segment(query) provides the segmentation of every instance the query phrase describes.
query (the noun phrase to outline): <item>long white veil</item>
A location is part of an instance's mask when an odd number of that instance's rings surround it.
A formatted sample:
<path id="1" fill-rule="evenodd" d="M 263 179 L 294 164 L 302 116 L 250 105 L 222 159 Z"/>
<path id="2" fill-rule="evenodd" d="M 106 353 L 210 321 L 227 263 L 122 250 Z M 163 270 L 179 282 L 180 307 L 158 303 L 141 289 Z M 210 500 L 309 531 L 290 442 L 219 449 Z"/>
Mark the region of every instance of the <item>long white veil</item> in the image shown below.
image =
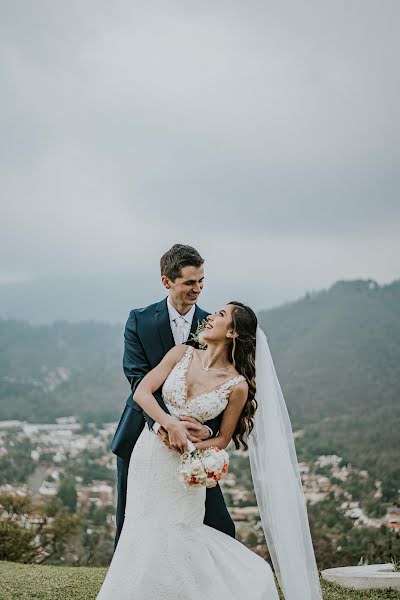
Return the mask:
<path id="1" fill-rule="evenodd" d="M 322 595 L 309 526 L 306 502 L 302 487 L 290 418 L 274 366 L 266 337 L 259 325 L 256 334 L 256 398 L 258 405 L 254 418 L 254 428 L 248 439 L 250 464 L 253 482 L 262 525 L 276 575 L 286 600 L 321 600 Z"/>

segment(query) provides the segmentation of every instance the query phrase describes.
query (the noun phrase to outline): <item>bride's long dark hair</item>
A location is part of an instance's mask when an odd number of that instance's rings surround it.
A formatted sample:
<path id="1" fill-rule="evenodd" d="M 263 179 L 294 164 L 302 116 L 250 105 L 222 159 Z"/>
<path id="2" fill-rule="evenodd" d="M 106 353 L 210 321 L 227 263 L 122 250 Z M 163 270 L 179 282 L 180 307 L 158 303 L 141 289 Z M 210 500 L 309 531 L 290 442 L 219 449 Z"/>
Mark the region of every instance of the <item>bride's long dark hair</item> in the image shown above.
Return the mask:
<path id="1" fill-rule="evenodd" d="M 248 446 L 245 440 L 251 432 L 254 426 L 254 416 L 257 406 L 257 402 L 255 398 L 256 389 L 255 366 L 256 336 L 257 322 L 257 318 L 254 312 L 249 306 L 237 301 L 232 301 L 227 304 L 233 305 L 232 316 L 232 325 L 233 329 L 238 334 L 233 339 L 231 350 L 231 360 L 234 366 L 240 374 L 244 376 L 249 386 L 248 397 L 239 419 L 238 423 L 232 437 L 236 449 L 239 449 L 241 444 L 246 451 Z"/>

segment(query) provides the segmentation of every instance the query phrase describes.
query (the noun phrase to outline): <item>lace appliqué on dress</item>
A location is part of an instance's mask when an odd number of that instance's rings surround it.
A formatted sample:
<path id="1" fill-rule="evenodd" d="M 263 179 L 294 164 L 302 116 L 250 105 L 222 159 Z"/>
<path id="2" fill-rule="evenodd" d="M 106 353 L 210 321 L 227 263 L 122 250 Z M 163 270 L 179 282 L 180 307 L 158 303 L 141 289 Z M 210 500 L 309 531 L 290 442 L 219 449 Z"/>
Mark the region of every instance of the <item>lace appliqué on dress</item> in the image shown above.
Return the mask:
<path id="1" fill-rule="evenodd" d="M 164 383 L 162 390 L 162 394 L 165 402 L 171 414 L 178 417 L 182 415 L 192 416 L 203 423 L 218 416 L 226 407 L 231 390 L 236 384 L 245 379 L 244 375 L 239 375 L 228 380 L 217 387 L 213 390 L 201 393 L 192 398 L 185 399 L 186 387 L 185 375 L 189 365 L 191 356 L 194 350 L 193 346 L 188 346 L 188 348 L 183 356 L 171 371 Z"/>

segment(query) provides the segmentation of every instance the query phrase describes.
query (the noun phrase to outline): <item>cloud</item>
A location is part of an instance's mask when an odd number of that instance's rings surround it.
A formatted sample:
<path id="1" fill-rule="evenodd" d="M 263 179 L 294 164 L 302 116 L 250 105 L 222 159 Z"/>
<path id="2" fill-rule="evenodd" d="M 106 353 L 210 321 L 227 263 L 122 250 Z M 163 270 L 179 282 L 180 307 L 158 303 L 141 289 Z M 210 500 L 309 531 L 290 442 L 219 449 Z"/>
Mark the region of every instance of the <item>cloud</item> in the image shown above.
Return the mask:
<path id="1" fill-rule="evenodd" d="M 0 281 L 68 275 L 107 275 L 134 267 L 146 277 L 162 252 L 176 240 L 201 245 L 211 264 L 225 264 L 218 276 L 230 282 L 236 265 L 253 281 L 261 271 L 270 279 L 270 287 L 288 284 L 288 295 L 304 283 L 322 285 L 344 273 L 384 278 L 397 274 L 392 256 L 398 254 L 400 133 L 397 107 L 400 102 L 398 21 L 400 9 L 397 2 L 250 2 L 119 2 L 116 6 L 103 2 L 56 4 L 45 0 L 34 4 L 3 4 L 0 26 L 1 111 L 0 172 L 2 179 Z"/>

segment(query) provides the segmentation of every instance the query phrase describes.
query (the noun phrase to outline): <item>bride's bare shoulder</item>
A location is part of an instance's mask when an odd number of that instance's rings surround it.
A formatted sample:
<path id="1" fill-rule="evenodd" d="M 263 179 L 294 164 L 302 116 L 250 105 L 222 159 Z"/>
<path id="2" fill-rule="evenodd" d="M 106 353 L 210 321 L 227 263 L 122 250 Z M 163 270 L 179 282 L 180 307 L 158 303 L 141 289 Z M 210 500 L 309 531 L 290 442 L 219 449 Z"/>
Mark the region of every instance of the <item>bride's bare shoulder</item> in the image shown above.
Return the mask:
<path id="1" fill-rule="evenodd" d="M 188 349 L 189 346 L 185 344 L 178 344 L 170 349 L 165 356 L 166 359 L 175 363 L 179 361 L 184 355 Z"/>
<path id="2" fill-rule="evenodd" d="M 246 380 L 241 380 L 235 384 L 229 396 L 229 405 L 236 405 L 243 409 L 248 397 L 249 386 Z"/>

